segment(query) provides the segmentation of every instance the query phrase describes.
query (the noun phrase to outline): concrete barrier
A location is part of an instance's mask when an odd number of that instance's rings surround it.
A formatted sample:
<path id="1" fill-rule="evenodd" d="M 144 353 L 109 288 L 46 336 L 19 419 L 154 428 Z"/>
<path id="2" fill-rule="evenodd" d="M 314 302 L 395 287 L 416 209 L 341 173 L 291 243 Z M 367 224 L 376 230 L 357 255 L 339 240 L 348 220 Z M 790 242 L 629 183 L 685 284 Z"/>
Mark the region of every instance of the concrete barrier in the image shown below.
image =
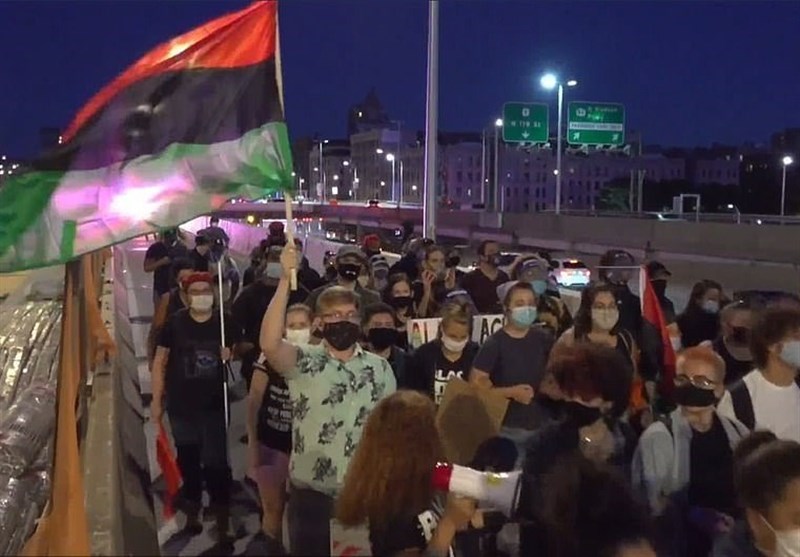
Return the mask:
<path id="1" fill-rule="evenodd" d="M 124 244 L 114 248 L 114 291 L 115 321 L 114 326 L 117 348 L 116 368 L 113 374 L 113 398 L 116 439 L 114 443 L 119 509 L 119 532 L 121 553 L 127 555 L 160 555 L 158 532 L 151 489 L 152 482 L 146 439 L 144 433 L 145 416 L 142 395 L 142 387 L 139 370 L 142 365 L 147 366 L 146 356 L 138 346 L 137 339 L 147 327 L 147 317 L 152 314 L 152 309 L 142 307 L 139 298 L 152 299 L 151 289 L 136 283 L 130 270 L 130 262 Z M 147 290 L 141 297 L 136 294 L 142 289 Z"/>

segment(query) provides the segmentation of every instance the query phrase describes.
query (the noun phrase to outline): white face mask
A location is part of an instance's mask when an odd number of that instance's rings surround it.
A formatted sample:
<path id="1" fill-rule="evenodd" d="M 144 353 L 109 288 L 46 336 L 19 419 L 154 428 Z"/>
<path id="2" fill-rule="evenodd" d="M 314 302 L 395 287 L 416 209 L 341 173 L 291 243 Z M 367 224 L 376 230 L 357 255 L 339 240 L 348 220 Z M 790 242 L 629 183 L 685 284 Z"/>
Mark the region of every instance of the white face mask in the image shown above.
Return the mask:
<path id="1" fill-rule="evenodd" d="M 682 349 L 682 341 L 680 336 L 671 336 L 670 339 L 671 344 L 674 352 L 680 352 Z"/>
<path id="2" fill-rule="evenodd" d="M 776 541 L 776 549 L 773 557 L 800 557 L 800 528 L 796 529 L 778 531 L 773 528 L 763 516 L 761 518 L 774 534 Z"/>
<path id="3" fill-rule="evenodd" d="M 442 335 L 441 339 L 443 347 L 450 352 L 459 353 L 463 351 L 469 339 L 465 339 L 462 341 L 457 341 L 445 335 Z"/>
<path id="4" fill-rule="evenodd" d="M 310 328 L 303 329 L 287 329 L 286 334 L 286 341 L 294 345 L 301 345 L 308 344 L 310 340 L 311 334 Z"/>
<path id="5" fill-rule="evenodd" d="M 617 323 L 619 319 L 619 311 L 616 309 L 591 309 L 591 317 L 594 324 L 600 329 L 606 331 L 611 331 Z"/>
<path id="6" fill-rule="evenodd" d="M 780 355 L 780 359 L 790 366 L 800 369 L 800 340 L 790 340 L 784 342 Z"/>
<path id="7" fill-rule="evenodd" d="M 201 312 L 206 312 L 212 309 L 214 302 L 214 296 L 210 294 L 204 295 L 192 295 L 190 298 L 190 308 L 196 311 Z"/>

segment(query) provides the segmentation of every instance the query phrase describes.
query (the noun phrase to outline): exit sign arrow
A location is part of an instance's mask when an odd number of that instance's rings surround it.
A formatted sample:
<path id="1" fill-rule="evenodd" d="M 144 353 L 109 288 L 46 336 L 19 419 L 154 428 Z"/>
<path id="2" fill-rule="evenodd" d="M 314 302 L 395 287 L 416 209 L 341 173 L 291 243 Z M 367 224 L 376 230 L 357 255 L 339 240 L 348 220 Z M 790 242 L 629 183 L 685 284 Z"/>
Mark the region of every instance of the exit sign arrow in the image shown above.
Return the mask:
<path id="1" fill-rule="evenodd" d="M 521 134 L 524 139 L 528 139 L 529 135 L 530 136 L 529 132 L 525 131 Z"/>

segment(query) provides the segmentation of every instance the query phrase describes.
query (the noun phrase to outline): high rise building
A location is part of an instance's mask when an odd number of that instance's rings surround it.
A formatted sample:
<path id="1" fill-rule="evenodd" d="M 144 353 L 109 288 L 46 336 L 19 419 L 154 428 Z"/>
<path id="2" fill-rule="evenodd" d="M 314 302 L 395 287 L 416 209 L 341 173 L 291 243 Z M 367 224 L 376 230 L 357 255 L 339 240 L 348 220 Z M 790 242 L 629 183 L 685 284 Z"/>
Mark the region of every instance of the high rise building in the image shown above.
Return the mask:
<path id="1" fill-rule="evenodd" d="M 373 87 L 361 102 L 351 107 L 348 112 L 347 125 L 347 129 L 348 137 L 363 132 L 381 129 L 387 129 L 393 126 L 389 117 L 377 95 L 376 91 Z"/>

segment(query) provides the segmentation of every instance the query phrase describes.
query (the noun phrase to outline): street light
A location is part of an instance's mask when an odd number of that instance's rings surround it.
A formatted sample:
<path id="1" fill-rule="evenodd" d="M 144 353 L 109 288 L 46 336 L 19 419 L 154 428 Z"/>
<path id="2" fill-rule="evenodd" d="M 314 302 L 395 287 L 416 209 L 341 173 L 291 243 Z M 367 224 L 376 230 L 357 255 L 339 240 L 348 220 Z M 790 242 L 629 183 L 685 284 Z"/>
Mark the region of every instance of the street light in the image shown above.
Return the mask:
<path id="1" fill-rule="evenodd" d="M 741 213 L 738 207 L 734 204 L 728 204 L 727 207 L 729 210 L 733 210 L 735 212 L 736 220 L 737 224 L 741 224 Z"/>
<path id="2" fill-rule="evenodd" d="M 396 156 L 392 153 L 387 153 L 385 157 L 387 161 L 391 163 L 392 171 L 391 187 L 392 197 L 392 201 L 396 201 L 397 198 L 396 193 Z"/>
<path id="3" fill-rule="evenodd" d="M 781 202 L 781 207 L 780 214 L 782 217 L 785 216 L 785 199 L 786 187 L 787 167 L 795 162 L 792 157 L 787 155 L 782 158 L 782 163 L 783 167 L 782 172 L 782 179 Z"/>
<path id="4" fill-rule="evenodd" d="M 560 214 L 561 199 L 562 139 L 563 105 L 564 103 L 564 84 L 568 87 L 576 87 L 578 83 L 575 79 L 568 80 L 565 84 L 559 81 L 556 75 L 548 73 L 541 77 L 540 84 L 544 89 L 549 90 L 557 89 L 558 108 L 557 117 L 557 143 L 556 164 L 557 168 L 556 179 L 556 190 L 555 213 Z"/>
<path id="5" fill-rule="evenodd" d="M 497 118 L 495 121 L 494 154 L 494 166 L 493 170 L 494 186 L 493 209 L 496 213 L 500 210 L 499 205 L 500 194 L 499 183 L 499 140 L 500 130 L 503 126 L 503 122 L 502 118 Z"/>

